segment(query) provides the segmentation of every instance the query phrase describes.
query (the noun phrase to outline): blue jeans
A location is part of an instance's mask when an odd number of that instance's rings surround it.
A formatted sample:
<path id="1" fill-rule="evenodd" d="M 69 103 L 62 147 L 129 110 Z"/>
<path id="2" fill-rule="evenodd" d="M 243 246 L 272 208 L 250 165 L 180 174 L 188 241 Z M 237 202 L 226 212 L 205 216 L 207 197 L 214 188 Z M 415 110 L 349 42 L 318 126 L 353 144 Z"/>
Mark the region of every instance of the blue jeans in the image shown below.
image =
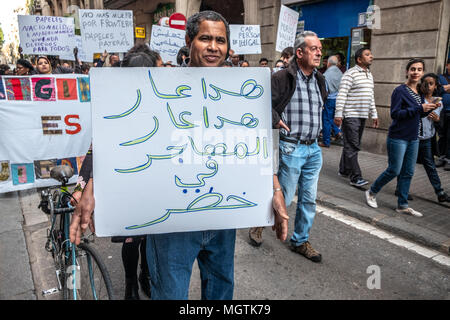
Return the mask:
<path id="1" fill-rule="evenodd" d="M 327 99 L 325 103 L 323 112 L 322 113 L 322 117 L 323 127 L 322 129 L 323 143 L 328 146 L 330 145 L 330 141 L 331 131 L 333 131 L 335 136 L 336 135 L 342 131 L 334 124 L 335 107 L 336 105 L 336 99 Z"/>
<path id="2" fill-rule="evenodd" d="M 382 189 L 382 187 L 398 176 L 397 182 L 398 198 L 398 208 L 408 208 L 408 203 L 407 199 L 412 178 L 414 174 L 415 166 L 417 160 L 419 144 L 419 140 L 409 141 L 398 139 L 392 139 L 388 137 L 387 140 L 388 167 L 375 181 L 370 188 L 371 193 L 376 194 Z"/>
<path id="3" fill-rule="evenodd" d="M 147 235 L 147 259 L 151 283 L 152 299 L 157 300 L 188 300 L 189 286 L 193 263 L 197 258 L 201 279 L 201 300 L 231 300 L 233 296 L 234 284 L 234 258 L 236 229 L 216 230 L 158 234 Z"/>
<path id="4" fill-rule="evenodd" d="M 298 246 L 307 241 L 309 237 L 309 231 L 313 223 L 316 211 L 316 203 L 317 185 L 320 171 L 322 164 L 322 155 L 321 150 L 317 143 L 310 145 L 296 144 L 280 140 L 280 159 L 278 175 L 287 207 L 291 203 L 295 194 L 296 188 L 298 185 L 298 199 L 296 212 L 294 232 L 290 240 L 294 246 Z"/>
<path id="5" fill-rule="evenodd" d="M 441 186 L 441 182 L 437 172 L 434 160 L 432 149 L 432 143 L 431 138 L 424 140 L 420 140 L 419 145 L 418 157 L 423 165 L 428 177 L 430 182 L 434 189 L 436 194 L 438 195 L 443 192 L 443 188 Z"/>

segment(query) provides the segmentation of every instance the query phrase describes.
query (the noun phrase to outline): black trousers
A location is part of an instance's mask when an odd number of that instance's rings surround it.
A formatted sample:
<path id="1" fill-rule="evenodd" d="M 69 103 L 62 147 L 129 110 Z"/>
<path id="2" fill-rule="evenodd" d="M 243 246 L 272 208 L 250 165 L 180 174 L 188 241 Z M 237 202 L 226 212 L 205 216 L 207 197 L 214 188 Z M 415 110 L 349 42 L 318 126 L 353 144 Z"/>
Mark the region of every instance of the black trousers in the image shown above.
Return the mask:
<path id="1" fill-rule="evenodd" d="M 362 173 L 358 161 L 358 153 L 360 150 L 361 140 L 365 125 L 366 119 L 362 118 L 344 118 L 342 123 L 343 141 L 343 148 L 339 166 L 339 172 L 342 174 L 349 175 L 349 177 L 352 182 L 356 182 L 357 180 L 362 178 Z"/>

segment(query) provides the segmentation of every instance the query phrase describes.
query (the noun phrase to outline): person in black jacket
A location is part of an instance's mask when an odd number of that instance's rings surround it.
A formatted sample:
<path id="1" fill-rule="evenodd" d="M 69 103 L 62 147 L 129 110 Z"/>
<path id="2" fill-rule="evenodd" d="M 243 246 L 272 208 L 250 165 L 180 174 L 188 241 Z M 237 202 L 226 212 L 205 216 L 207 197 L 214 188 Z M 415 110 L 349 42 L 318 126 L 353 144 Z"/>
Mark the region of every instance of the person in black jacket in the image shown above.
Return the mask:
<path id="1" fill-rule="evenodd" d="M 290 240 L 291 244 L 291 250 L 304 256 L 314 262 L 321 262 L 321 254 L 312 247 L 308 240 L 309 234 L 315 215 L 317 186 L 319 174 L 322 164 L 322 154 L 317 142 L 321 127 L 321 117 L 322 109 L 327 97 L 325 78 L 317 69 L 321 62 L 322 50 L 321 42 L 315 33 L 310 31 L 305 31 L 297 38 L 294 48 L 294 58 L 290 60 L 287 68 L 272 74 L 271 86 L 272 90 L 272 125 L 280 129 L 279 156 L 280 154 L 278 176 L 287 207 L 292 202 L 298 184 L 298 198 L 294 233 Z M 263 228 L 251 228 L 249 232 L 250 241 L 254 245 L 260 245 L 262 241 L 261 234 Z"/>

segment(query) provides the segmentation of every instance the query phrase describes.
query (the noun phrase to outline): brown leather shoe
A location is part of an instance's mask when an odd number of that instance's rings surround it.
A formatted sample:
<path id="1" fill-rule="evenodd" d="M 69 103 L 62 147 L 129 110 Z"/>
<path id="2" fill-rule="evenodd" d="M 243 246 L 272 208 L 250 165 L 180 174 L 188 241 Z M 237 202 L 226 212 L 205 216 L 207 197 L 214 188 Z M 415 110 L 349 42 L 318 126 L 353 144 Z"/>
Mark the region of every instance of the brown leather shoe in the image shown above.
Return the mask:
<path id="1" fill-rule="evenodd" d="M 320 147 L 324 147 L 329 148 L 330 146 L 329 145 L 325 145 L 323 142 L 319 142 L 318 144 Z"/>
<path id="2" fill-rule="evenodd" d="M 299 246 L 294 246 L 291 244 L 290 246 L 291 250 L 306 257 L 308 259 L 314 262 L 321 262 L 322 258 L 321 254 L 313 248 L 309 242 L 310 241 L 305 242 Z"/>
<path id="3" fill-rule="evenodd" d="M 262 233 L 264 229 L 264 227 L 253 227 L 255 228 L 250 228 L 249 231 L 250 244 L 256 247 L 258 247 L 262 244 L 263 240 L 262 237 Z"/>

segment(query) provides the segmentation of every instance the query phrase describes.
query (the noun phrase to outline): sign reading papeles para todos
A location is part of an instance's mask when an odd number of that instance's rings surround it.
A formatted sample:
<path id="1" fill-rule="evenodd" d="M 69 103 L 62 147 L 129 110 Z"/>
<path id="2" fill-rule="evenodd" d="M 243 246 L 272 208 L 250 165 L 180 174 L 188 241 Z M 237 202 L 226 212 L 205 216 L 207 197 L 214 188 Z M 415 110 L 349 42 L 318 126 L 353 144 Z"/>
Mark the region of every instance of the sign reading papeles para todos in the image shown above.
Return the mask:
<path id="1" fill-rule="evenodd" d="M 90 76 L 92 88 L 91 93 L 94 161 L 93 172 L 96 208 L 95 213 L 96 234 L 100 236 L 129 235 L 219 229 L 240 228 L 273 225 L 273 219 L 271 207 L 273 191 L 270 70 L 265 68 L 93 68 Z"/>
<path id="2" fill-rule="evenodd" d="M 79 169 L 91 142 L 91 117 L 89 77 L 80 75 L 66 74 L 68 75 L 22 76 L 0 76 L 0 193 L 37 187 L 43 187 L 59 184 L 56 180 L 50 178 L 50 170 L 57 165 L 70 165 L 74 170 L 75 175 L 69 183 L 75 183 Z"/>

